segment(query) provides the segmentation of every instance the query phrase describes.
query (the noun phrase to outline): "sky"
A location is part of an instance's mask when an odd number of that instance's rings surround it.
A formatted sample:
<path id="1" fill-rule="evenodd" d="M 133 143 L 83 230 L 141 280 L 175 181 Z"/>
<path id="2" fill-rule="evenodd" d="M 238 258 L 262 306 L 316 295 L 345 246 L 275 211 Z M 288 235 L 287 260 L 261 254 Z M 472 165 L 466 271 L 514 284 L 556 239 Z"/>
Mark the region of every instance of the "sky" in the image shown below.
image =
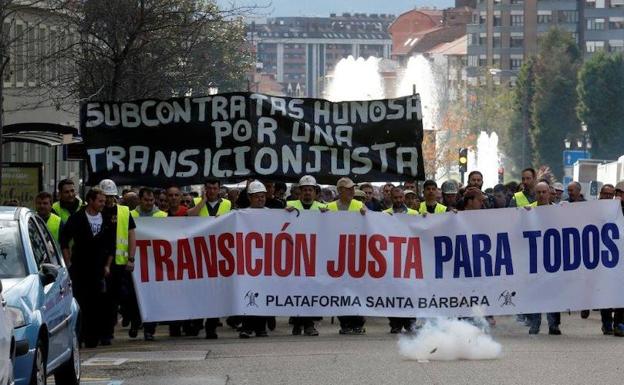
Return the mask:
<path id="1" fill-rule="evenodd" d="M 385 13 L 398 15 L 410 9 L 417 7 L 426 7 L 444 9 L 454 5 L 454 0 L 337 0 L 217 0 L 217 4 L 227 8 L 234 4 L 234 6 L 246 6 L 255 5 L 268 7 L 256 11 L 266 16 L 323 16 L 327 17 L 331 13 L 355 12 L 362 13 Z"/>

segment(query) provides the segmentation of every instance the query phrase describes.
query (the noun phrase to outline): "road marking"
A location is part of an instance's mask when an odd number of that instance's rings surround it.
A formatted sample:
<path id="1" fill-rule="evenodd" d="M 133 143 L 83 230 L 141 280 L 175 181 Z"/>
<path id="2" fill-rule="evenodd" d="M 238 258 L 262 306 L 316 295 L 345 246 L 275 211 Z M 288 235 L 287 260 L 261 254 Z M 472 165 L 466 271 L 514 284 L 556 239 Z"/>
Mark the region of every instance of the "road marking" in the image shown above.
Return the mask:
<path id="1" fill-rule="evenodd" d="M 88 360 L 82 363 L 83 366 L 118 366 L 128 362 L 149 362 L 198 361 L 204 361 L 209 351 L 154 351 L 132 352 L 119 352 L 117 356 L 112 353 L 103 353 L 97 354 Z"/>
<path id="2" fill-rule="evenodd" d="M 107 379 L 105 378 L 81 378 L 81 384 L 84 385 L 122 385 L 123 381 Z M 48 384 L 53 385 L 55 384 L 54 379 L 49 379 L 52 381 L 48 381 Z"/>
<path id="3" fill-rule="evenodd" d="M 96 356 L 82 363 L 82 366 L 118 366 L 126 362 L 127 360 L 128 359 L 120 358 L 114 358 L 98 357 Z"/>

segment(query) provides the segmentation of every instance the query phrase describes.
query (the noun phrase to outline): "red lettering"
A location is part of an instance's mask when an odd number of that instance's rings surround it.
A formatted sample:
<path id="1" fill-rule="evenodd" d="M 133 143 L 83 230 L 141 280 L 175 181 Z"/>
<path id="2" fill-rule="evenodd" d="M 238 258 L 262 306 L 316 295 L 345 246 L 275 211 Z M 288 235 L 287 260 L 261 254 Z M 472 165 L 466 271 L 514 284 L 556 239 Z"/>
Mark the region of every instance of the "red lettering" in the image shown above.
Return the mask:
<path id="1" fill-rule="evenodd" d="M 217 266 L 216 243 L 215 235 L 209 235 L 211 248 L 209 252 L 207 243 L 205 237 L 196 237 L 193 239 L 196 258 L 196 274 L 197 278 L 203 278 L 203 264 L 205 261 L 208 277 L 217 277 Z"/>
<path id="2" fill-rule="evenodd" d="M 195 267 L 193 261 L 193 257 L 190 246 L 189 239 L 185 238 L 177 240 L 177 280 L 183 280 L 185 270 L 187 273 L 188 279 L 196 279 Z"/>
<path id="3" fill-rule="evenodd" d="M 230 250 L 234 245 L 234 236 L 230 233 L 224 233 L 219 236 L 217 241 L 219 253 L 224 259 L 218 262 L 219 266 L 219 272 L 221 276 L 225 277 L 229 277 L 234 273 L 235 265 L 235 261 L 234 256 Z"/>
<path id="4" fill-rule="evenodd" d="M 273 269 L 272 265 L 273 255 L 273 234 L 269 233 L 265 233 L 264 258 L 264 265 L 265 269 L 264 276 L 271 276 Z"/>
<path id="5" fill-rule="evenodd" d="M 358 245 L 356 239 L 357 235 L 349 235 L 349 247 L 348 266 L 348 270 L 350 275 L 355 278 L 359 278 L 363 277 L 366 272 L 367 248 L 366 243 L 366 235 L 359 235 L 359 259 L 356 255 L 358 250 Z M 356 264 L 356 259 L 358 263 Z"/>
<path id="6" fill-rule="evenodd" d="M 259 233 L 253 232 L 248 234 L 245 238 L 245 246 L 244 250 L 245 254 L 245 264 L 247 272 L 250 276 L 257 276 L 261 274 L 263 265 L 261 258 L 255 259 L 255 265 L 252 265 L 253 261 L 252 250 L 252 242 L 254 242 L 256 248 L 262 248 L 262 237 Z"/>
<path id="7" fill-rule="evenodd" d="M 415 279 L 422 279 L 423 277 L 422 261 L 420 245 L 420 239 L 416 237 L 412 237 L 408 239 L 407 251 L 405 269 L 403 278 L 411 278 L 411 270 L 415 271 Z"/>
<path id="8" fill-rule="evenodd" d="M 331 260 L 327 262 L 327 271 L 330 277 L 335 278 L 341 277 L 344 273 L 345 269 L 345 265 L 347 242 L 347 234 L 339 234 L 338 262 Z"/>
<path id="9" fill-rule="evenodd" d="M 244 245 L 243 234 L 240 232 L 236 232 L 236 252 L 237 256 L 236 261 L 236 270 L 237 275 L 245 275 L 245 266 Z"/>
<path id="10" fill-rule="evenodd" d="M 163 264 L 167 272 L 167 278 L 170 282 L 175 280 L 175 267 L 173 261 L 171 260 L 172 252 L 172 246 L 168 241 L 164 240 L 153 240 L 153 247 L 155 266 L 156 277 L 156 281 L 163 281 Z"/>
<path id="11" fill-rule="evenodd" d="M 403 243 L 407 243 L 406 237 L 400 237 L 392 236 L 387 239 L 393 246 L 394 253 L 393 254 L 393 259 L 394 263 L 393 270 L 393 278 L 401 278 L 402 254 L 401 255 L 402 247 Z"/>
<path id="12" fill-rule="evenodd" d="M 281 277 L 285 277 L 290 275 L 293 269 L 293 240 L 289 233 L 280 233 L 275 237 L 274 260 L 274 270 L 277 275 Z"/>
<path id="13" fill-rule="evenodd" d="M 303 261 L 305 276 L 315 276 L 316 256 L 316 234 L 310 234 L 310 244 L 308 249 L 307 239 L 305 234 L 295 234 L 295 276 L 301 276 L 301 265 Z"/>
<path id="14" fill-rule="evenodd" d="M 147 240 L 136 240 L 136 246 L 139 251 L 140 266 L 141 274 L 141 282 L 149 282 L 149 277 L 148 254 L 148 248 L 151 244 L 151 241 Z"/>
<path id="15" fill-rule="evenodd" d="M 384 276 L 386 272 L 387 266 L 386 260 L 384 256 L 381 252 L 387 250 L 387 243 L 386 238 L 378 234 L 373 234 L 369 239 L 368 244 L 369 252 L 374 261 L 368 261 L 368 267 L 369 273 L 372 278 L 380 278 Z"/>

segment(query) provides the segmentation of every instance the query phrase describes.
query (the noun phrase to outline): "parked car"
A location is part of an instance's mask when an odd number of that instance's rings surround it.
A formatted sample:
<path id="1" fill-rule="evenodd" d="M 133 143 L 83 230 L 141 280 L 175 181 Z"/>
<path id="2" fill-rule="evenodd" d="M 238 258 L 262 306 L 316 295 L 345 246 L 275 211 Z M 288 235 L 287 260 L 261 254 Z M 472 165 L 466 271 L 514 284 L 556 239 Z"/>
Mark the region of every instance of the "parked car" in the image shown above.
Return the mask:
<path id="1" fill-rule="evenodd" d="M 10 385 L 14 384 L 13 371 L 13 364 L 15 356 L 15 343 L 13 329 L 13 324 L 10 313 L 6 309 L 6 302 L 2 295 L 2 286 L 0 282 L 0 301 L 2 304 L 0 308 L 0 384 L 4 385 L 8 384 Z"/>
<path id="2" fill-rule="evenodd" d="M 29 209 L 12 207 L 0 207 L 0 277 L 4 290 L 3 294 L 7 303 L 7 309 L 12 315 L 14 323 L 15 347 L 14 373 L 16 385 L 46 385 L 48 375 L 54 375 L 56 384 L 71 385 L 80 384 L 79 321 L 79 307 L 72 293 L 71 281 L 58 244 L 50 234 L 43 220 Z"/>

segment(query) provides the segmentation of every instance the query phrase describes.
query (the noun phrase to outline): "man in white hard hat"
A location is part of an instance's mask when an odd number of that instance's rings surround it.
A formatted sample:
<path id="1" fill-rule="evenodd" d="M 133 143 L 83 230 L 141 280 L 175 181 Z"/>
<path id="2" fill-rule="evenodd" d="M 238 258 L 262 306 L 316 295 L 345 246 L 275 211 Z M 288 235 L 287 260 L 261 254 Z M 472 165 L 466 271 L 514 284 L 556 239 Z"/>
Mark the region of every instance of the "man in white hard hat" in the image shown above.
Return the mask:
<path id="1" fill-rule="evenodd" d="M 564 187 L 562 183 L 557 182 L 552 185 L 555 191 L 555 196 L 554 203 L 560 203 L 562 199 L 562 196 L 564 191 Z"/>
<path id="2" fill-rule="evenodd" d="M 305 175 L 299 180 L 300 199 L 287 201 L 287 205 L 286 210 L 290 212 L 297 210 L 321 211 L 322 212 L 327 211 L 325 205 L 317 201 L 317 183 L 314 177 L 309 175 Z M 314 321 L 318 318 L 312 317 L 293 317 L 292 320 L 293 325 L 292 334 L 295 335 L 301 335 L 303 329 L 303 333 L 307 336 L 318 336 L 319 334 L 315 328 Z"/>
<path id="3" fill-rule="evenodd" d="M 106 203 L 102 215 L 104 220 L 116 229 L 116 250 L 109 280 L 111 303 L 110 336 L 112 340 L 117 318 L 117 311 L 121 312 L 125 322 L 130 324 L 129 336 L 134 339 L 137 335 L 141 321 L 132 278 L 132 272 L 134 268 L 134 259 L 136 243 L 135 232 L 136 225 L 128 207 L 117 204 L 118 190 L 115 182 L 109 179 L 105 179 L 100 182 L 99 187 L 106 196 Z"/>
<path id="4" fill-rule="evenodd" d="M 266 330 L 268 317 L 264 316 L 242 316 L 242 323 L 241 330 L 239 334 L 239 338 L 246 339 L 251 338 L 255 332 L 256 337 L 267 337 L 268 335 Z M 266 202 L 267 190 L 264 184 L 256 180 L 250 182 L 247 188 L 247 193 L 249 200 L 249 209 L 266 209 L 265 204 Z"/>

